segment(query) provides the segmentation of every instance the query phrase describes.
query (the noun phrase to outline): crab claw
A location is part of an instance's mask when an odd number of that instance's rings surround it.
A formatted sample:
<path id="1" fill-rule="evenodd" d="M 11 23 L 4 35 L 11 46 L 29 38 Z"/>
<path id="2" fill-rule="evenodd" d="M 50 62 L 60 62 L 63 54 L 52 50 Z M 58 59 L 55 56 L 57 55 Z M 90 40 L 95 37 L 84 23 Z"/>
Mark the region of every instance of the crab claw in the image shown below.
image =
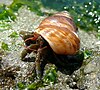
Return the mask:
<path id="1" fill-rule="evenodd" d="M 38 44 L 31 44 L 31 45 L 27 47 L 22 51 L 21 56 L 21 60 L 24 60 L 28 53 L 30 54 L 32 52 L 37 50 L 39 46 Z"/>
<path id="2" fill-rule="evenodd" d="M 20 35 L 25 42 L 25 45 L 28 46 L 31 44 L 35 44 L 36 42 L 37 41 L 33 40 L 34 36 L 33 32 L 34 34 L 34 32 L 20 31 Z"/>
<path id="3" fill-rule="evenodd" d="M 21 53 L 21 60 L 25 60 L 24 59 L 27 54 L 27 50 L 25 48 Z"/>

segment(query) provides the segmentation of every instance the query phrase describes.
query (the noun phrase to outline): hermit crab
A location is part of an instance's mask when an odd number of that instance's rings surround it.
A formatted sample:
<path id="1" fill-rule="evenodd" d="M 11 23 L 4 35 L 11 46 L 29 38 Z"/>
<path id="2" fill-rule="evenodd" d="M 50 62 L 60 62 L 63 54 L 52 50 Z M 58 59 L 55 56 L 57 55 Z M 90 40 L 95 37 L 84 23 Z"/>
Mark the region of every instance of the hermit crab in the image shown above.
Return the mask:
<path id="1" fill-rule="evenodd" d="M 59 62 L 63 62 L 56 56 L 59 55 L 57 56 L 64 55 L 74 55 L 79 51 L 80 45 L 80 40 L 76 32 L 77 32 L 77 28 L 74 23 L 73 20 L 73 19 L 67 11 L 62 11 L 64 12 L 60 12 L 53 15 L 44 19 L 40 24 L 37 29 L 33 32 L 29 33 L 28 31 L 27 34 L 27 35 L 22 36 L 23 40 L 25 41 L 26 47 L 22 52 L 21 57 L 22 60 L 24 60 L 28 53 L 34 52 L 36 55 L 35 64 L 36 72 L 39 77 L 41 77 L 43 73 L 40 72 L 42 71 L 44 66 L 46 65 L 44 63 L 42 66 L 42 64 L 44 60 L 44 56 L 45 58 L 48 52 L 50 53 L 51 51 L 51 54 L 49 56 L 52 54 Z M 20 33 L 22 33 L 21 31 Z M 46 63 L 46 60 L 45 61 Z"/>

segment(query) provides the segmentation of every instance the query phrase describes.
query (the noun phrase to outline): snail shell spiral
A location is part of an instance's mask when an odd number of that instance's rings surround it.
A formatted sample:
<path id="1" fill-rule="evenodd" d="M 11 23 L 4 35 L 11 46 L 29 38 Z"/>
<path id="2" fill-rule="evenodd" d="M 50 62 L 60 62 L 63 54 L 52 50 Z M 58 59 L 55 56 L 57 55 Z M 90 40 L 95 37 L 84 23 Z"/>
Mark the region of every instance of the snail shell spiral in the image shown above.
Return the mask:
<path id="1" fill-rule="evenodd" d="M 73 19 L 68 12 L 64 11 L 66 12 L 63 12 L 57 13 L 51 16 L 46 18 L 41 22 L 39 26 L 35 32 L 39 34 L 48 42 L 50 46 L 56 54 L 67 55 L 72 55 L 77 53 L 80 47 L 80 40 L 76 32 L 77 30 L 77 29 L 73 21 Z"/>

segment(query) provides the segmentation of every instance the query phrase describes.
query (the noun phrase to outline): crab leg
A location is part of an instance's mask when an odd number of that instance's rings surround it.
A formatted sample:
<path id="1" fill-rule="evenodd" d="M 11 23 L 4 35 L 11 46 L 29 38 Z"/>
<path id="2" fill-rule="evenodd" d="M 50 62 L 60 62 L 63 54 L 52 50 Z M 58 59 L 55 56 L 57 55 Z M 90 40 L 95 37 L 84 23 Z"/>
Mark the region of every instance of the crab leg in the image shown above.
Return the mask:
<path id="1" fill-rule="evenodd" d="M 42 48 L 40 48 L 38 49 L 35 62 L 36 67 L 35 65 L 36 70 L 37 78 L 41 79 L 41 78 L 43 74 L 43 70 L 46 63 L 47 62 L 43 62 L 46 48 L 48 47 L 46 46 Z"/>
<path id="2" fill-rule="evenodd" d="M 29 53 L 29 54 L 33 51 L 37 50 L 39 46 L 38 44 L 31 44 L 31 45 L 27 47 L 22 51 L 21 56 L 21 60 L 24 60 L 25 56 Z"/>

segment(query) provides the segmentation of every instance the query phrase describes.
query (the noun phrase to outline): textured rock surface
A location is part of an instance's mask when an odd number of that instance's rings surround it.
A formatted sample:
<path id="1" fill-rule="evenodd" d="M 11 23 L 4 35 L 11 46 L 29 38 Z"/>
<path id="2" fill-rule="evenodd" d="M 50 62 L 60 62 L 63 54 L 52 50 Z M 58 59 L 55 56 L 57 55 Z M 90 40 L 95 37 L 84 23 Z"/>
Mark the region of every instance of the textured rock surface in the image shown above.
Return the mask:
<path id="1" fill-rule="evenodd" d="M 84 59 L 82 66 L 80 68 L 70 75 L 61 73 L 60 71 L 56 72 L 58 73 L 58 81 L 56 84 L 47 86 L 43 88 L 39 88 L 38 90 L 100 90 L 100 45 L 98 44 L 99 40 L 91 33 L 89 33 L 89 34 L 83 31 L 79 30 L 79 32 L 78 33 L 81 39 L 81 48 L 85 49 L 92 50 L 92 54 L 90 58 Z M 22 44 L 22 40 L 20 37 L 16 39 L 16 41 L 13 40 L 8 37 L 11 33 L 13 31 L 15 31 L 19 33 L 20 30 L 29 31 L 35 30 L 35 29 L 39 24 L 39 22 L 45 17 L 39 17 L 37 16 L 33 13 L 26 9 L 28 8 L 24 7 L 20 9 L 18 13 L 19 13 L 18 17 L 16 21 L 11 23 L 12 27 L 13 28 L 9 30 L 4 32 L 0 32 L 0 35 L 1 41 L 6 40 L 6 43 L 8 43 L 10 47 L 11 44 L 9 43 L 14 42 L 16 42 L 16 48 L 13 48 L 15 46 L 11 46 L 12 48 L 12 51 L 7 53 L 8 54 L 1 55 L 0 53 L 0 55 L 2 58 L 1 64 L 2 63 L 1 67 L 4 69 L 8 68 L 6 67 L 11 67 L 15 70 L 16 74 L 14 74 L 14 79 L 10 78 L 8 78 L 4 79 L 4 77 L 0 77 L 0 89 L 5 90 L 11 89 L 14 86 L 12 85 L 16 85 L 17 82 L 21 81 L 30 82 L 28 79 L 27 74 L 31 72 L 34 69 L 32 68 L 34 63 L 32 62 L 22 62 L 20 59 L 20 52 L 21 52 L 23 48 L 21 44 Z M 20 69 L 16 69 L 16 67 L 18 68 Z M 10 69 L 11 71 L 13 70 L 11 69 Z M 10 82 L 11 80 L 12 82 L 12 83 Z M 5 34 L 5 38 L 4 36 Z M 6 82 L 7 81 L 9 82 Z"/>

